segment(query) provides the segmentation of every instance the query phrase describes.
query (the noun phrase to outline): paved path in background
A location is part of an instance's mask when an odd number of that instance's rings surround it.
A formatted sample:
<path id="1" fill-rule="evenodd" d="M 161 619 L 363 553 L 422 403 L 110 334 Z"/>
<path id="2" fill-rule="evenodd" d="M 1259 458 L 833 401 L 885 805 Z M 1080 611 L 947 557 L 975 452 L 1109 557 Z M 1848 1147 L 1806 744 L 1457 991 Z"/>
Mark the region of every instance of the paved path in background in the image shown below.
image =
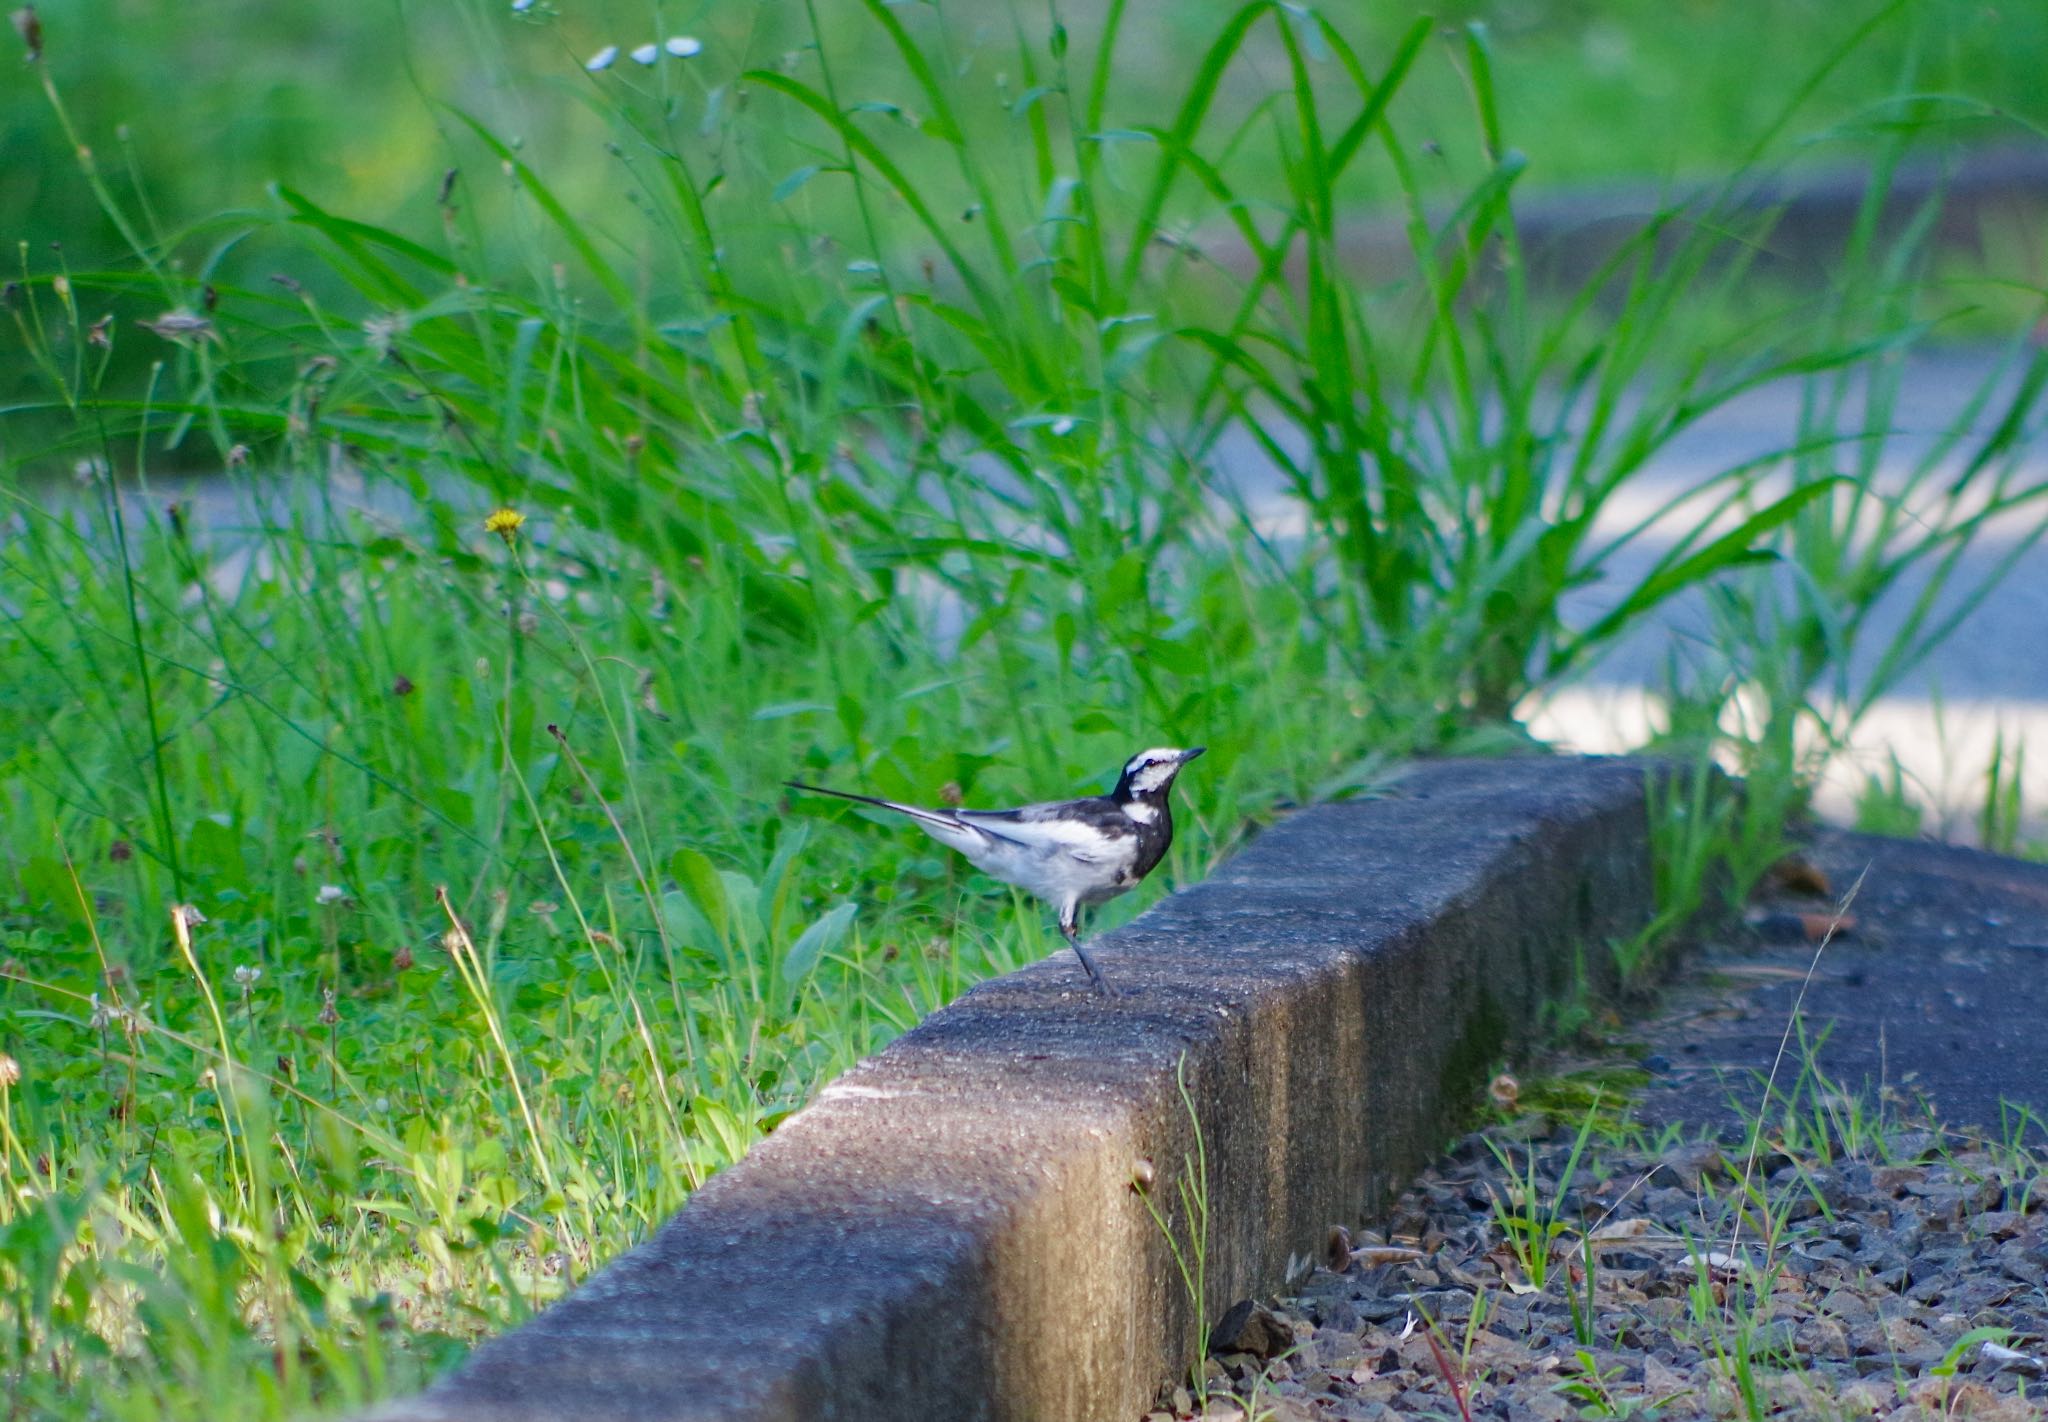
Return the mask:
<path id="1" fill-rule="evenodd" d="M 1754 1115 L 1797 1006 L 1820 1069 L 1838 1087 L 1884 1102 L 1887 1120 L 1916 1117 L 1929 1107 L 1944 1123 L 1982 1126 L 1996 1136 L 2022 1131 L 2035 1147 L 2048 1146 L 2048 866 L 1951 846 L 1832 831 L 1820 835 L 1807 856 L 1828 879 L 1829 896 L 1782 893 L 1764 907 L 1763 947 L 1741 942 L 1708 950 L 1684 975 L 1659 1014 L 1640 1035 L 1662 1066 L 1639 1111 L 1654 1123 L 1737 1119 L 1740 1110 Z M 1852 926 L 1818 951 L 1799 915 L 1828 918 L 1853 889 Z M 1777 1092 L 1789 1092 L 1801 1065 L 1796 1036 L 1779 1068 Z"/>
<path id="2" fill-rule="evenodd" d="M 2019 772 L 2029 831 L 2039 835 L 2048 805 L 2048 546 L 2021 551 L 1999 587 L 1922 664 L 1884 692 L 1820 783 L 1819 808 L 1828 817 L 1847 822 L 1868 779 L 1888 780 L 1896 771 L 1932 813 L 1924 828 L 1943 837 L 1974 840 L 1985 795 L 1985 771 L 2002 749 L 2010 770 L 2015 741 L 2036 748 Z M 1567 748 L 1601 752 L 1638 747 L 1658 707 L 1666 662 L 1673 651 L 1689 656 L 1710 636 L 1703 598 L 1677 598 L 1650 623 L 1616 647 L 1583 684 L 1564 689 L 1533 710 L 1534 729 Z M 1753 392 L 1710 417 L 1660 455 L 1602 530 L 1621 531 L 1659 500 L 1785 446 L 1798 424 L 1797 388 L 1789 384 Z M 1971 399 L 2000 373 L 1993 352 L 1965 351 L 1914 359 L 1908 367 L 1875 479 L 1880 488 L 1898 489 L 1933 452 L 1943 431 L 1960 421 L 1987 432 L 2003 412 L 1995 400 L 1972 416 Z M 2014 554 L 2033 517 L 2048 518 L 2046 500 L 2031 517 L 2012 516 L 1988 530 L 1957 565 L 1939 609 L 1950 608 Z M 1879 603 L 1848 666 L 1854 694 L 1861 694 L 1879 657 L 1910 615 L 1926 584 L 1917 573 Z M 1576 622 L 1599 613 L 1648 568 L 1666 543 L 1656 538 L 1617 560 L 1611 578 L 1570 598 L 1566 616 Z M 2048 442 L 2029 442 L 2018 451 L 2014 488 L 2048 482 Z M 1963 454 L 1952 452 L 1935 462 L 1944 479 L 1961 472 Z"/>
<path id="3" fill-rule="evenodd" d="M 1951 639 L 1884 694 L 1820 785 L 1819 808 L 1832 818 L 1848 820 L 1868 776 L 1889 777 L 1895 757 L 1908 786 L 1936 811 L 1924 828 L 1948 837 L 1971 838 L 1984 797 L 1984 772 L 2002 738 L 2008 758 L 2015 738 L 2038 748 L 2021 778 L 2034 829 L 2048 803 L 2048 545 L 2022 552 L 1997 592 L 1964 621 Z M 1639 748 L 1659 717 L 1668 662 L 1713 664 L 1711 627 L 1703 597 L 1675 598 L 1619 644 L 1579 683 L 1556 690 L 1524 709 L 1535 733 L 1565 749 L 1609 753 Z M 1788 449 L 1799 429 L 1801 388 L 1789 381 L 1751 391 L 1708 415 L 1663 450 L 1608 503 L 1596 525 L 1594 548 L 1633 530 L 1684 491 Z M 1880 489 L 1899 490 L 1930 457 L 1944 478 L 1960 473 L 1962 453 L 1936 457 L 1942 433 L 1960 422 L 1981 435 L 1994 427 L 2003 409 L 1995 400 L 1973 413 L 1972 401 L 1986 384 L 2008 391 L 2014 382 L 1992 349 L 1969 349 L 1918 355 L 1908 363 L 1872 480 Z M 1584 627 L 1621 599 L 1702 511 L 1689 507 L 1653 526 L 1609 562 L 1604 579 L 1566 597 L 1567 624 Z M 1282 534 L 1303 524 L 1276 471 L 1250 437 L 1228 437 L 1219 457 L 1264 527 Z M 1926 583 L 1915 575 L 1880 602 L 1849 662 L 1852 687 L 1860 693 L 1883 651 L 1907 619 Z M 1952 572 L 1944 608 L 1999 567 L 2025 533 L 2025 520 L 2014 516 L 1988 530 Z M 2048 440 L 2018 450 L 2014 486 L 2048 482 Z M 1851 409 L 1836 428 L 1860 429 L 1861 412 Z M 1840 468 L 1853 468 L 1846 446 Z"/>

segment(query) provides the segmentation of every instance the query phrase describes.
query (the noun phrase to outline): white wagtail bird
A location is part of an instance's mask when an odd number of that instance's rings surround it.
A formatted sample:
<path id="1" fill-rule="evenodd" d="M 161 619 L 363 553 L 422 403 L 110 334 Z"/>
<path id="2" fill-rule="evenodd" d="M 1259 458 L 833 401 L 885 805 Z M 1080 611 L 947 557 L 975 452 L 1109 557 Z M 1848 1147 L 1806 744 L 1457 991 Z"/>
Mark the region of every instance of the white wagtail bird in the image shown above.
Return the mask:
<path id="1" fill-rule="evenodd" d="M 954 849 L 991 876 L 1020 887 L 1057 908 L 1059 927 L 1100 994 L 1114 994 L 1078 938 L 1078 915 L 1081 907 L 1100 903 L 1132 889 L 1156 867 L 1171 844 L 1173 829 L 1168 794 L 1181 768 L 1206 749 L 1150 748 L 1130 758 L 1110 794 L 1003 810 L 930 809 L 794 781 L 788 787 L 859 802 L 909 816 L 933 838 Z"/>

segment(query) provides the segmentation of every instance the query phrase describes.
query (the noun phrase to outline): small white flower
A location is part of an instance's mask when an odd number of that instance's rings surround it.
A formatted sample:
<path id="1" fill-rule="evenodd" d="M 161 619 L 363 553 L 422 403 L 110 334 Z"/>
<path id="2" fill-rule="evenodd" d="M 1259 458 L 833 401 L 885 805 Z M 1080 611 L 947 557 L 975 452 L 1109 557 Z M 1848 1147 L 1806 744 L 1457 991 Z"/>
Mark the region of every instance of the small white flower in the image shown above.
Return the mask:
<path id="1" fill-rule="evenodd" d="M 630 56 L 635 62 L 645 66 L 652 66 L 659 59 L 661 51 L 658 45 L 650 42 L 636 47 L 630 52 Z"/>
<path id="2" fill-rule="evenodd" d="M 389 1097 L 380 1095 L 372 1101 L 373 1110 L 379 1114 L 388 1113 L 391 1109 L 391 1103 Z"/>
<path id="3" fill-rule="evenodd" d="M 90 995 L 91 1014 L 89 1021 L 89 1030 L 102 1031 L 119 1015 L 115 1009 L 102 1003 L 99 994 L 95 992 Z"/>
<path id="4" fill-rule="evenodd" d="M 667 39 L 663 46 L 670 55 L 682 58 L 693 57 L 701 53 L 703 46 L 700 40 L 692 36 L 678 35 Z"/>
<path id="5" fill-rule="evenodd" d="M 1054 420 L 1050 426 L 1052 433 L 1056 436 L 1064 436 L 1072 432 L 1078 422 L 1071 416 L 1061 416 Z"/>
<path id="6" fill-rule="evenodd" d="M 533 7 L 535 0 L 512 0 L 511 9 L 514 13 L 525 13 Z"/>
<path id="7" fill-rule="evenodd" d="M 617 59 L 619 52 L 618 45 L 607 45 L 596 53 L 583 65 L 587 72 L 596 73 L 609 68 Z"/>
<path id="8" fill-rule="evenodd" d="M 240 965 L 233 970 L 233 978 L 236 984 L 246 989 L 253 986 L 262 976 L 262 968 L 252 965 Z"/>
<path id="9" fill-rule="evenodd" d="M 316 905 L 325 906 L 346 902 L 348 896 L 345 890 L 339 886 L 331 884 L 321 884 L 316 892 Z"/>
<path id="10" fill-rule="evenodd" d="M 193 904 L 173 905 L 173 915 L 181 920 L 187 929 L 205 924 L 210 920 Z"/>

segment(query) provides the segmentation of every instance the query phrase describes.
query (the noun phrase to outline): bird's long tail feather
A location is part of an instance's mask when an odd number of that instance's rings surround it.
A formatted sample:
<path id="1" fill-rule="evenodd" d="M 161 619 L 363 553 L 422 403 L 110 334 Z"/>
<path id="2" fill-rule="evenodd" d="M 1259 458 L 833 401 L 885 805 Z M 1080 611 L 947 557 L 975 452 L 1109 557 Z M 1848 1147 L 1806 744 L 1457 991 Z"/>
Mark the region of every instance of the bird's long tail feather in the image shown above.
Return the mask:
<path id="1" fill-rule="evenodd" d="M 789 788 L 810 793 L 816 793 L 865 804 L 903 814 L 919 821 L 943 826 L 957 830 L 969 827 L 952 815 L 863 794 L 824 787 L 791 780 L 784 783 Z"/>

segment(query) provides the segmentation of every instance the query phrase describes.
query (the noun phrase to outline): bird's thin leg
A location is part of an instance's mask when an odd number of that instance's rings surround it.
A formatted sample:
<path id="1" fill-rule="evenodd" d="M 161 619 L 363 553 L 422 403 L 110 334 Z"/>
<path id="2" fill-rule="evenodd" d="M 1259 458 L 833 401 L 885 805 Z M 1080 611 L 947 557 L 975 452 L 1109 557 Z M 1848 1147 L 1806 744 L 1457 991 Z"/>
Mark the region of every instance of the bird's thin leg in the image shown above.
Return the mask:
<path id="1" fill-rule="evenodd" d="M 1079 940 L 1076 922 L 1077 912 L 1075 907 L 1063 907 L 1059 915 L 1059 928 L 1066 938 L 1099 994 L 1107 999 L 1117 996 Z"/>

